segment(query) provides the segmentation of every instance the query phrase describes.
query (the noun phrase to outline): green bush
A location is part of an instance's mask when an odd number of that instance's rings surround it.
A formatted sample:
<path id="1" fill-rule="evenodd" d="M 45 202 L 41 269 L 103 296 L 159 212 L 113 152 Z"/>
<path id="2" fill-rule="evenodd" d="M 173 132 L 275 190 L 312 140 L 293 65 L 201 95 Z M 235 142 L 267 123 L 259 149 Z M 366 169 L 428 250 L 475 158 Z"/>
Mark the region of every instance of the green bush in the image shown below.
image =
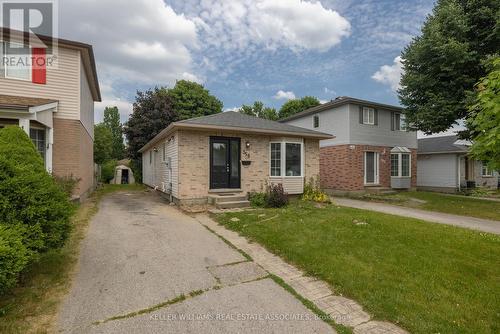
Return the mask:
<path id="1" fill-rule="evenodd" d="M 4 232 L 3 238 L 13 238 L 14 233 L 6 233 L 5 229 L 19 229 L 22 233 L 22 243 L 33 259 L 38 253 L 62 246 L 67 238 L 70 231 L 70 218 L 73 211 L 73 207 L 64 191 L 46 171 L 41 158 L 28 136 L 18 127 L 8 127 L 0 130 L 0 224 Z M 0 271 L 4 273 L 9 271 L 9 265 L 0 262 Z M 17 245 L 17 241 L 3 240 L 5 245 Z M 16 269 L 25 261 L 14 261 Z M 11 272 L 7 277 L 17 277 L 15 272 Z"/>
<path id="2" fill-rule="evenodd" d="M 101 182 L 108 183 L 114 178 L 115 170 L 117 165 L 117 161 L 115 160 L 111 160 L 104 163 L 101 168 Z"/>
<path id="3" fill-rule="evenodd" d="M 32 258 L 32 254 L 26 247 L 23 242 L 24 238 L 22 228 L 18 226 L 8 227 L 0 224 L 0 295 L 6 292 L 16 284 L 20 274 Z"/>
<path id="4" fill-rule="evenodd" d="M 248 197 L 252 207 L 265 207 L 267 202 L 267 195 L 266 193 L 258 192 L 252 192 L 248 194 Z"/>

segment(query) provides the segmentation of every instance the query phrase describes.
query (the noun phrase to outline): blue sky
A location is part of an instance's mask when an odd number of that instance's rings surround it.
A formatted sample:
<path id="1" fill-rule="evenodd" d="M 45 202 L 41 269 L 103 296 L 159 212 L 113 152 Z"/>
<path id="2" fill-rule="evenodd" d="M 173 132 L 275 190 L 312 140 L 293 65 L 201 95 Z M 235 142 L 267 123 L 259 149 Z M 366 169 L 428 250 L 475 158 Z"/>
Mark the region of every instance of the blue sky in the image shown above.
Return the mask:
<path id="1" fill-rule="evenodd" d="M 178 79 L 191 79 L 202 83 L 215 95 L 223 101 L 225 109 L 230 109 L 259 100 L 278 109 L 288 98 L 312 95 L 325 102 L 341 94 L 385 103 L 399 104 L 395 92 L 401 69 L 397 59 L 405 45 L 420 31 L 421 24 L 432 9 L 433 1 L 378 1 L 366 0 L 358 1 L 242 0 L 221 1 L 211 0 L 145 0 L 141 1 L 85 0 L 60 0 L 60 36 L 87 42 L 94 45 L 104 101 L 96 107 L 96 122 L 102 118 L 102 110 L 105 105 L 119 105 L 123 120 L 127 120 L 136 91 L 156 86 L 173 86 Z"/>

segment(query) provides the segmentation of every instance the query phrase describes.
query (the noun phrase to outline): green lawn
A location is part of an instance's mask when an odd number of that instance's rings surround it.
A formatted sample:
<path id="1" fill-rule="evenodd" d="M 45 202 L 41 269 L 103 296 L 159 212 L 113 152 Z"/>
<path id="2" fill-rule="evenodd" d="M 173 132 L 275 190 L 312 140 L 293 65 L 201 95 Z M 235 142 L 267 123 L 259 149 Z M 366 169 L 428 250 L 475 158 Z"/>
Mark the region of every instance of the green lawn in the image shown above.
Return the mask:
<path id="1" fill-rule="evenodd" d="M 395 195 L 363 195 L 360 199 L 368 200 L 389 202 L 393 204 L 412 207 L 426 210 L 467 216 L 500 221 L 500 202 L 462 196 L 432 192 L 415 191 L 409 192 L 402 192 Z M 424 203 L 408 200 L 412 198 L 425 201 Z"/>
<path id="2" fill-rule="evenodd" d="M 285 209 L 261 209 L 254 211 L 220 214 L 215 217 L 220 223 L 261 244 L 307 272 L 330 283 L 336 292 L 360 302 L 374 317 L 396 323 L 413 333 L 500 333 L 500 236 L 493 235 L 401 217 L 332 205 L 318 208 L 307 202 L 295 201 Z M 232 217 L 240 218 L 237 222 L 230 221 Z"/>

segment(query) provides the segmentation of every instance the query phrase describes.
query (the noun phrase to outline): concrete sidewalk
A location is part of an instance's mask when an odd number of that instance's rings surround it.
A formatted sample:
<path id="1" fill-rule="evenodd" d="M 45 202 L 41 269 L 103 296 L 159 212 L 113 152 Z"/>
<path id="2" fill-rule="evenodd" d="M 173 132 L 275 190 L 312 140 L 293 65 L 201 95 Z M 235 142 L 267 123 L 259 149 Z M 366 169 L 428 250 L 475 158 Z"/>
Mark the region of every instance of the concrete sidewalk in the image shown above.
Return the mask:
<path id="1" fill-rule="evenodd" d="M 163 202 L 157 194 L 144 192 L 120 192 L 105 197 L 100 204 L 100 210 L 92 220 L 86 238 L 82 243 L 78 270 L 70 292 L 61 306 L 58 318 L 58 333 L 251 333 L 335 333 L 333 328 L 318 318 L 297 299 L 269 277 L 267 272 L 254 262 L 249 260 L 199 223 L 198 221 Z"/>
<path id="2" fill-rule="evenodd" d="M 455 215 L 437 212 L 404 207 L 382 203 L 357 200 L 342 198 L 335 198 L 334 201 L 338 205 L 367 210 L 408 217 L 415 218 L 436 223 L 450 225 L 496 234 L 500 234 L 500 221 L 496 221 L 464 216 Z"/>

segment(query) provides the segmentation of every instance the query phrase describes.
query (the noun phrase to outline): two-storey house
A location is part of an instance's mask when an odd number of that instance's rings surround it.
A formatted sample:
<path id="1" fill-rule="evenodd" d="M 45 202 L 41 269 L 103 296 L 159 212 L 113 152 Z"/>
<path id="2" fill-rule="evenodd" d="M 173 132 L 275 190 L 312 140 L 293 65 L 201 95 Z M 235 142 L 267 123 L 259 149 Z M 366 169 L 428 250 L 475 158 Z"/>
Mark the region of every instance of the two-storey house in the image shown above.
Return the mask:
<path id="1" fill-rule="evenodd" d="M 93 154 L 94 122 L 94 102 L 101 99 L 92 46 L 77 42 L 60 39 L 57 40 L 57 58 L 52 59 L 55 63 L 44 63 L 49 56 L 45 54 L 44 42 L 53 43 L 54 39 L 38 36 L 32 39 L 37 41 L 36 45 L 29 44 L 29 49 L 34 60 L 32 64 L 27 63 L 17 67 L 15 63 L 21 59 L 12 44 L 23 43 L 23 33 L 0 28 L 0 109 L 0 127 L 11 125 L 18 125 L 28 134 L 43 158 L 47 171 L 61 177 L 70 177 L 79 180 L 74 195 L 78 197 L 83 197 L 92 190 L 95 185 Z"/>
<path id="2" fill-rule="evenodd" d="M 404 116 L 400 107 L 347 97 L 343 96 L 329 102 L 296 114 L 281 121 L 288 124 L 315 130 L 334 135 L 333 139 L 321 140 L 320 145 L 320 176 L 322 188 L 333 191 L 362 191 L 374 188 L 410 189 L 416 187 L 417 145 L 417 132 L 406 130 Z"/>

